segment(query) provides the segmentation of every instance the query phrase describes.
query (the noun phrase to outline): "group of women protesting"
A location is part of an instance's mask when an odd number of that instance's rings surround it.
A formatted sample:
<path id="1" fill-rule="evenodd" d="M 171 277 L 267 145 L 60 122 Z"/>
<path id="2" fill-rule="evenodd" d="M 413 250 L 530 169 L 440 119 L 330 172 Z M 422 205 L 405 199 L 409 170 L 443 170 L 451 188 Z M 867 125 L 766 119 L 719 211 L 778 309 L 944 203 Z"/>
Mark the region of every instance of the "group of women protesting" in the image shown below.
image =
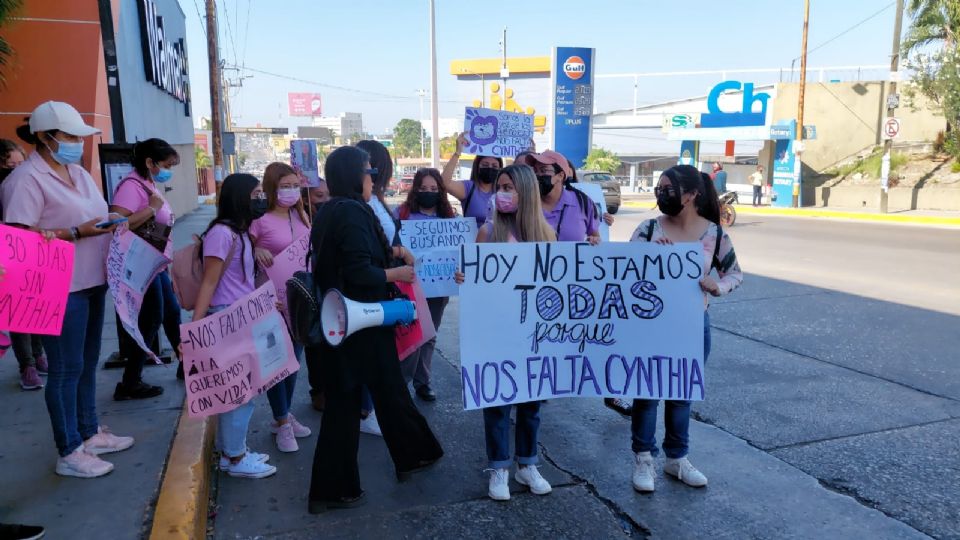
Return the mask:
<path id="1" fill-rule="evenodd" d="M 398 297 L 397 283 L 415 281 L 414 256 L 399 241 L 400 221 L 452 218 L 458 215 L 447 195 L 459 200 L 464 217 L 475 218 L 479 228 L 477 242 L 600 242 L 600 221 L 613 219 L 599 214 L 596 205 L 576 188 L 575 168 L 563 155 L 552 151 L 522 153 L 507 166 L 501 157 L 475 156 L 469 179 L 453 179 L 466 140 L 462 135 L 455 153 L 442 171 L 419 169 L 405 201 L 391 210 L 384 196 L 393 172 L 391 155 L 380 142 L 368 141 L 336 149 L 326 159 L 321 187 L 305 191 L 296 170 L 281 162 L 268 165 L 261 181 L 249 174 L 231 174 L 222 183 L 215 216 L 202 236 L 203 274 L 193 316 L 196 322 L 256 290 L 261 270 L 293 242 L 309 234 L 312 255 L 310 265 L 318 297 L 334 287 L 358 302 L 378 302 Z M 89 175 L 78 163 L 85 137 L 95 133 L 69 105 L 50 102 L 39 106 L 18 134 L 35 149 L 2 183 L 4 221 L 75 243 L 75 265 L 62 335 L 41 338 L 47 366 L 46 399 L 59 456 L 57 474 L 89 478 L 108 473 L 114 467 L 98 456 L 132 447 L 134 439 L 112 434 L 97 422 L 94 389 L 104 314 L 106 252 L 115 225 L 97 226 L 108 217 L 108 207 Z M 355 332 L 336 348 L 326 344 L 293 347 L 307 366 L 313 406 L 323 411 L 314 458 L 308 508 L 311 513 L 363 503 L 357 455 L 361 431 L 383 436 L 400 482 L 436 463 L 445 453 L 410 394 L 428 403 L 438 398 L 431 377 L 435 337 L 403 360 L 398 357 L 393 327 L 370 327 Z M 660 243 L 701 242 L 706 266 L 716 268 L 718 279 L 703 276 L 704 311 L 702 320 L 688 321 L 704 328 L 706 356 L 710 349 L 708 298 L 732 292 L 743 280 L 730 239 L 719 227 L 717 194 L 710 179 L 691 166 L 676 166 L 663 173 L 655 192 L 662 215 L 639 225 L 630 241 Z M 541 402 L 483 408 L 489 497 L 508 501 L 510 467 L 517 461 L 516 481 L 540 496 L 553 490 L 537 469 Z M 118 186 L 110 211 L 126 218 L 129 229 L 169 230 L 174 218 L 158 186 L 168 179 L 179 158 L 173 148 L 156 139 L 137 144 L 133 173 Z M 217 443 L 221 470 L 234 477 L 261 478 L 277 473 L 267 454 L 249 450 L 246 437 L 255 404 L 251 401 L 217 417 Z M 692 486 L 704 486 L 708 480 L 688 461 L 690 402 L 665 402 L 665 472 Z M 631 482 L 638 491 L 653 491 L 657 401 L 633 400 L 631 433 L 635 460 Z M 268 390 L 277 450 L 292 453 L 311 431 L 290 413 L 297 377 L 296 372 Z M 142 335 L 148 340 L 180 314 L 165 271 L 148 288 L 139 322 Z M 146 351 L 131 355 L 114 397 L 132 400 L 160 393 L 140 378 Z M 448 298 L 428 299 L 433 326 L 441 326 Z M 517 408 L 513 450 L 510 444 L 511 409 Z M 180 339 L 166 332 L 175 347 Z"/>

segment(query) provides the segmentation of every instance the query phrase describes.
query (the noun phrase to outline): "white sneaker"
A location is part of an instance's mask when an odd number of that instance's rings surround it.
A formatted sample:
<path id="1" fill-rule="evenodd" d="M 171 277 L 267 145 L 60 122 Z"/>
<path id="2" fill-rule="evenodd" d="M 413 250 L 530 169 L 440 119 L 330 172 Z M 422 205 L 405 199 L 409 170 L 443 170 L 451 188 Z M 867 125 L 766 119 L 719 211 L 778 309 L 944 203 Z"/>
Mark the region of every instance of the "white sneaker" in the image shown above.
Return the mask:
<path id="1" fill-rule="evenodd" d="M 262 463 L 267 463 L 271 457 L 267 454 L 253 452 L 248 449 L 246 452 L 246 455 Z M 219 470 L 225 472 L 227 471 L 230 465 L 230 459 L 221 452 L 219 462 Z"/>
<path id="2" fill-rule="evenodd" d="M 56 467 L 56 474 L 63 476 L 71 476 L 81 478 L 93 478 L 105 475 L 115 469 L 113 464 L 105 461 L 96 456 L 85 451 L 83 446 L 79 446 L 73 453 L 58 459 Z"/>
<path id="3" fill-rule="evenodd" d="M 676 459 L 672 459 L 668 458 L 664 466 L 664 472 L 676 478 L 691 487 L 702 487 L 706 486 L 708 482 L 706 477 L 692 465 L 686 457 Z"/>
<path id="4" fill-rule="evenodd" d="M 370 412 L 368 416 L 360 421 L 360 432 L 382 437 L 382 433 L 376 417 L 375 412 Z"/>
<path id="5" fill-rule="evenodd" d="M 520 484 L 529 487 L 530 491 L 537 495 L 544 495 L 548 494 L 552 491 L 552 487 L 547 480 L 544 479 L 539 472 L 537 466 L 533 465 L 519 466 L 515 479 Z"/>
<path id="6" fill-rule="evenodd" d="M 286 453 L 299 451 L 299 447 L 296 441 L 293 425 L 290 423 L 282 425 L 275 436 L 276 445 L 278 450 Z"/>
<path id="7" fill-rule="evenodd" d="M 635 490 L 639 492 L 652 492 L 655 490 L 654 475 L 654 460 L 650 452 L 640 452 L 635 454 L 635 465 L 632 477 L 632 483 Z"/>
<path id="8" fill-rule="evenodd" d="M 106 426 L 99 426 L 97 434 L 84 441 L 83 446 L 86 452 L 95 455 L 117 452 L 128 449 L 134 445 L 134 438 L 127 436 L 117 436 L 111 433 Z"/>
<path id="9" fill-rule="evenodd" d="M 303 438 L 308 437 L 313 433 L 310 429 L 299 422 L 292 413 L 288 413 L 288 421 L 293 427 L 294 434 L 296 438 Z M 275 420 L 270 423 L 270 430 L 272 434 L 277 434 L 280 430 L 281 427 Z"/>
<path id="10" fill-rule="evenodd" d="M 491 499 L 499 501 L 506 501 L 510 500 L 509 479 L 509 470 L 505 468 L 501 469 L 486 469 L 490 474 L 488 489 L 488 495 Z"/>
<path id="11" fill-rule="evenodd" d="M 249 454 L 245 454 L 243 458 L 237 463 L 230 462 L 226 470 L 227 474 L 234 477 L 258 479 L 268 477 L 276 473 L 277 469 L 273 466 L 261 461 Z"/>

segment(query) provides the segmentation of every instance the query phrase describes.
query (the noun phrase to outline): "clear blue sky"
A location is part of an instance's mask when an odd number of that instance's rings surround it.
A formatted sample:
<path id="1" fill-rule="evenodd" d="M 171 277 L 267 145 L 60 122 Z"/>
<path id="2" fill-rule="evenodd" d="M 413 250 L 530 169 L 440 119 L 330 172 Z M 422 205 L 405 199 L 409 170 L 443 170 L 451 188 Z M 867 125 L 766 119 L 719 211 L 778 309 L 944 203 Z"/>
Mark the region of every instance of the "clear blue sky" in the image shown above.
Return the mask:
<path id="1" fill-rule="evenodd" d="M 508 56 L 547 56 L 554 45 L 596 47 L 597 53 L 596 74 L 688 70 L 789 67 L 801 48 L 803 0 L 694 0 L 683 2 L 636 0 L 491 0 L 484 2 L 436 0 L 440 117 L 462 115 L 462 104 L 454 103 L 454 77 L 448 74 L 451 59 L 498 57 L 502 27 L 508 26 Z M 402 98 L 398 99 L 320 87 L 255 73 L 230 95 L 236 125 L 298 125 L 309 121 L 286 118 L 286 92 L 321 92 L 324 114 L 362 112 L 366 131 L 379 134 L 403 118 L 419 118 L 418 88 L 429 88 L 429 29 L 427 0 L 356 0 L 351 2 L 323 0 L 218 0 L 222 58 L 225 62 L 336 86 L 381 93 Z M 891 0 L 811 0 L 809 44 L 811 50 L 877 12 L 884 12 L 810 54 L 810 66 L 888 64 L 895 11 Z M 209 115 L 208 73 L 202 0 L 179 0 L 186 17 L 194 118 Z M 681 79 L 649 79 L 639 93 L 641 104 L 699 94 L 704 87 Z M 598 110 L 629 107 L 632 102 L 632 84 L 609 82 L 606 89 L 598 88 Z"/>

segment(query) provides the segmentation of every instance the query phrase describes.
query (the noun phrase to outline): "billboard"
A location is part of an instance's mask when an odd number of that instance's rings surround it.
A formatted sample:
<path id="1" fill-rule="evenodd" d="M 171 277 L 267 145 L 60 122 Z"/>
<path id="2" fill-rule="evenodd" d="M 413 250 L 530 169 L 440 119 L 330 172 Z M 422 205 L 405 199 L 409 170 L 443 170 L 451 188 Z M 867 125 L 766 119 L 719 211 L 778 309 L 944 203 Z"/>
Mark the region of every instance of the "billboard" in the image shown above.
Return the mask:
<path id="1" fill-rule="evenodd" d="M 553 148 L 565 156 L 578 168 L 582 167 L 591 147 L 591 120 L 593 109 L 593 78 L 595 49 L 578 47 L 556 47 L 553 52 L 552 66 L 553 92 Z"/>
<path id="2" fill-rule="evenodd" d="M 316 93 L 288 93 L 288 115 L 294 117 L 303 116 L 316 117 L 321 116 L 321 95 Z"/>

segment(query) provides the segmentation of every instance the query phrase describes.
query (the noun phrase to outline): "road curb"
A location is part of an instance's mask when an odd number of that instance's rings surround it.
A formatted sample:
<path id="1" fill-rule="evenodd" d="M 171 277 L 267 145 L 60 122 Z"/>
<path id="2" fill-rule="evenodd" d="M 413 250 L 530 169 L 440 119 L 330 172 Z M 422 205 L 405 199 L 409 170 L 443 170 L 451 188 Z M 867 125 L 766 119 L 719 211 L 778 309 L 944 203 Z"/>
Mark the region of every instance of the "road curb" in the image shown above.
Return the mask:
<path id="1" fill-rule="evenodd" d="M 185 401 L 163 475 L 149 540 L 168 539 L 201 539 L 206 537 L 212 449 L 216 424 L 210 418 L 194 419 L 189 417 Z"/>
<path id="2" fill-rule="evenodd" d="M 911 224 L 926 225 L 942 225 L 960 227 L 960 217 L 944 216 L 912 215 L 893 213 L 886 214 L 862 212 L 834 210 L 823 208 L 789 208 L 755 207 L 747 205 L 735 205 L 738 214 L 749 215 L 761 215 L 837 219 Z M 656 208 L 656 202 L 623 202 L 623 207 L 652 209 Z"/>

